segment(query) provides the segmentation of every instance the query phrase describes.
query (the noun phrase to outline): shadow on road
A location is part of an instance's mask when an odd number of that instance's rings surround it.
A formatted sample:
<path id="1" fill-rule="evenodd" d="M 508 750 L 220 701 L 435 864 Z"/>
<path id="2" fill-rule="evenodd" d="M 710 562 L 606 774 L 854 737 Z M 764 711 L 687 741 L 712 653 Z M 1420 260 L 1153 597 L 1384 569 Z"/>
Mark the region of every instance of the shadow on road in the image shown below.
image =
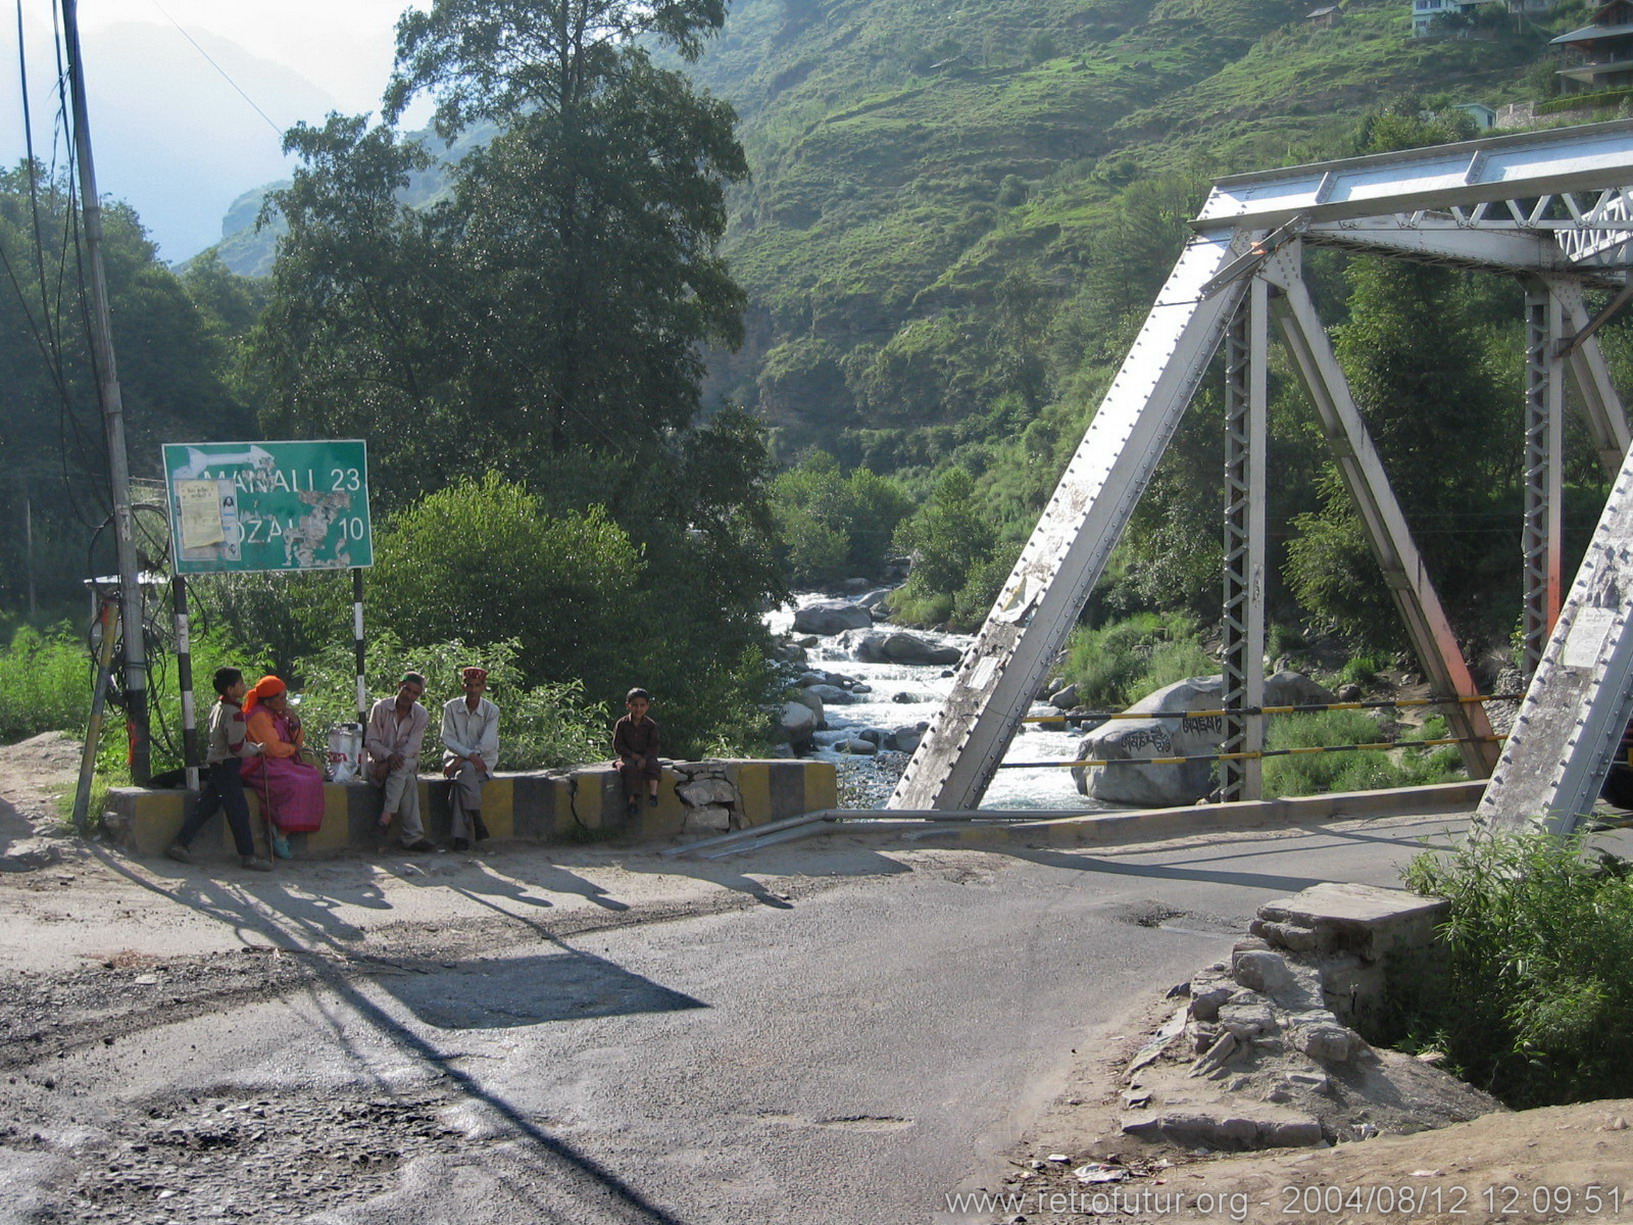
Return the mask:
<path id="1" fill-rule="evenodd" d="M 310 992 L 315 997 L 319 988 L 338 997 L 351 1012 L 421 1065 L 432 1081 L 445 1078 L 459 1093 L 489 1111 L 549 1179 L 563 1219 L 579 1219 L 580 1214 L 561 1201 L 576 1199 L 578 1208 L 600 1219 L 651 1225 L 681 1225 L 685 1223 L 571 1143 L 549 1133 L 507 1099 L 483 1086 L 475 1076 L 451 1064 L 447 1056 L 367 996 L 345 971 L 342 959 L 318 956 L 307 960 L 314 977 Z M 342 938 L 327 905 L 296 896 L 279 884 L 253 890 L 219 882 L 189 883 L 173 892 L 140 875 L 103 849 L 92 850 L 106 868 L 140 887 L 196 909 L 282 949 L 332 952 L 346 959 L 350 954 L 336 943 Z M 648 1011 L 705 1006 L 545 934 L 560 952 L 513 962 L 522 971 L 547 965 L 557 988 L 565 985 L 579 994 L 562 1002 L 571 1016 L 605 1016 L 624 1011 Z M 484 1018 L 471 998 L 451 1003 L 452 992 L 492 989 L 471 981 L 472 966 L 498 968 L 498 962 L 454 964 L 455 978 L 443 987 L 430 985 L 448 969 L 441 963 L 398 963 L 425 981 L 417 990 L 394 990 L 389 982 L 379 984 L 414 1011 L 422 1022 L 440 1027 L 487 1027 L 568 1018 L 547 1016 L 502 1020 L 491 1008 Z M 540 995 L 551 988 L 548 981 L 523 993 L 543 1013 L 552 1008 Z M 336 1039 L 362 1067 L 369 1063 L 335 1023 Z M 401 1090 L 377 1077 L 369 1092 L 396 1097 Z M 506 991 L 515 991 L 517 984 L 507 979 Z"/>

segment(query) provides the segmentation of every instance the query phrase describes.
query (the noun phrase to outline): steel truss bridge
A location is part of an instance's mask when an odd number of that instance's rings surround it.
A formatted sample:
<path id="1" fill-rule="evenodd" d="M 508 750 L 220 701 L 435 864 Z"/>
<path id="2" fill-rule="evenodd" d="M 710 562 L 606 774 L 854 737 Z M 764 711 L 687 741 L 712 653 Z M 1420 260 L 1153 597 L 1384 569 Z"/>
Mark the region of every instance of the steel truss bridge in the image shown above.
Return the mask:
<path id="1" fill-rule="evenodd" d="M 1263 719 L 1233 712 L 1263 706 L 1267 354 L 1272 332 L 1280 339 L 1316 412 L 1424 672 L 1436 693 L 1470 700 L 1478 693 L 1304 280 L 1303 252 L 1317 246 L 1512 275 L 1521 283 L 1526 324 L 1523 528 L 1524 644 L 1530 686 L 1500 756 L 1482 705 L 1465 699 L 1446 708 L 1470 776 L 1490 778 L 1477 815 L 1491 828 L 1520 828 L 1540 816 L 1551 830 L 1566 832 L 1591 808 L 1633 709 L 1633 637 L 1627 618 L 1633 594 L 1633 471 L 1627 422 L 1595 335 L 1633 293 L 1633 122 L 1618 121 L 1232 176 L 1216 182 L 1187 243 L 955 678 L 952 692 L 912 758 L 888 806 L 908 810 L 975 809 L 1217 351 L 1226 352 L 1224 592 L 1226 752 L 1247 755 L 1224 763 L 1226 799 L 1258 798 Z M 1584 560 L 1567 591 L 1562 572 L 1562 446 L 1567 377 L 1612 490 Z M 1612 292 L 1608 305 L 1591 317 L 1583 295 L 1588 288 Z"/>

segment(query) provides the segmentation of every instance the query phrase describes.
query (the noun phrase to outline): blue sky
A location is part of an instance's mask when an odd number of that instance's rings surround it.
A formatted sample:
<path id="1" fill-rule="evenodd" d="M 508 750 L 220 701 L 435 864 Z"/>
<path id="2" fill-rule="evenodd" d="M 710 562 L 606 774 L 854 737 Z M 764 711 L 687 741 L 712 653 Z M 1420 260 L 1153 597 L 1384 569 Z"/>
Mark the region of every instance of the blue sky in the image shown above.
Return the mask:
<path id="1" fill-rule="evenodd" d="M 93 138 L 101 192 L 135 205 L 166 260 L 183 260 L 218 238 L 220 219 L 237 195 L 288 173 L 279 145 L 281 131 L 298 121 L 319 122 L 330 108 L 352 113 L 375 109 L 390 71 L 396 19 L 411 0 L 80 0 L 79 12 L 87 66 Z M 22 0 L 36 156 L 52 162 L 54 112 L 51 0 Z M 8 5 L 0 32 L 0 156 L 8 166 L 22 157 L 25 147 L 20 100 L 15 9 Z"/>

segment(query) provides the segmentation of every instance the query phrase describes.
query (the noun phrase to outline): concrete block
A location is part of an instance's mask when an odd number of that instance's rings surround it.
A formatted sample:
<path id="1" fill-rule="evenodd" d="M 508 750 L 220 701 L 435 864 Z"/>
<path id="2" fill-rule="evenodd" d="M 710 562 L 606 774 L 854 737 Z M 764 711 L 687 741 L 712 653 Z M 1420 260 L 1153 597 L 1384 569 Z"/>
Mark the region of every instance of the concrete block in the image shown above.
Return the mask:
<path id="1" fill-rule="evenodd" d="M 1394 949 L 1415 947 L 1433 940 L 1435 926 L 1442 921 L 1449 906 L 1444 900 L 1425 898 L 1407 891 L 1353 883 L 1320 883 L 1293 896 L 1261 905 L 1257 916 L 1267 923 L 1291 924 L 1312 930 L 1321 950 L 1350 952 L 1366 960 L 1380 960 Z"/>

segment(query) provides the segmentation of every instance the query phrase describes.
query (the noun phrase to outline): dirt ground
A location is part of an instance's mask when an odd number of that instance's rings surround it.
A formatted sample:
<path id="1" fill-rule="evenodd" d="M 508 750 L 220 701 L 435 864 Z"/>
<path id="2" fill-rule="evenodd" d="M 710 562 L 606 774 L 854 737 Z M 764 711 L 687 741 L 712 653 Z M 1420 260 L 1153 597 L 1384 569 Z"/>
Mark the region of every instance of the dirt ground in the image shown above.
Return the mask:
<path id="1" fill-rule="evenodd" d="M 485 905 L 511 915 L 518 902 L 478 860 L 449 856 L 371 863 L 348 859 L 301 865 L 311 890 L 289 887 L 278 915 L 261 909 L 242 883 L 176 864 L 150 874 L 99 847 L 66 836 L 53 797 L 73 785 L 79 746 L 69 737 L 50 734 L 0 751 L 0 1001 L 0 1075 L 8 1079 L 0 1142 L 23 1160 L 50 1147 L 43 1120 L 58 1119 L 50 1061 L 59 1054 L 135 1042 L 147 1027 L 334 975 L 413 974 L 417 962 L 493 952 L 504 928 L 478 919 L 451 922 L 415 899 L 429 879 L 456 885 Z M 1400 1222 L 1633 1220 L 1633 1100 L 1487 1116 L 1415 1135 L 1387 1135 L 1328 1148 L 1236 1155 L 1186 1152 L 1131 1140 L 1117 1129 L 1125 1066 L 1151 1021 L 1172 1004 L 1153 998 L 1138 1026 L 1080 1058 L 1067 1087 L 1009 1159 L 1013 1172 L 1003 1184 L 970 1192 L 962 1220 L 1027 1223 L 1201 1221 Z M 127 1127 L 106 1167 L 83 1170 L 73 1220 L 162 1221 L 165 1192 L 180 1184 L 219 1183 L 226 1218 L 234 1200 L 265 1205 L 280 1195 L 300 1215 L 380 1194 L 407 1160 L 469 1135 L 436 1099 L 281 1102 L 224 1089 L 213 1097 L 174 1102 Z M 668 872 L 644 863 L 634 870 L 605 849 L 529 851 L 528 873 L 561 896 L 550 914 L 551 931 L 563 934 L 786 900 L 824 884 L 800 879 L 756 880 L 723 868 Z M 306 1170 L 301 1187 L 290 1187 L 276 1137 L 293 1133 L 320 1140 L 326 1163 Z M 134 926 L 142 928 L 142 955 L 129 951 Z M 1412 1105 L 1392 1103 L 1393 1118 Z"/>

